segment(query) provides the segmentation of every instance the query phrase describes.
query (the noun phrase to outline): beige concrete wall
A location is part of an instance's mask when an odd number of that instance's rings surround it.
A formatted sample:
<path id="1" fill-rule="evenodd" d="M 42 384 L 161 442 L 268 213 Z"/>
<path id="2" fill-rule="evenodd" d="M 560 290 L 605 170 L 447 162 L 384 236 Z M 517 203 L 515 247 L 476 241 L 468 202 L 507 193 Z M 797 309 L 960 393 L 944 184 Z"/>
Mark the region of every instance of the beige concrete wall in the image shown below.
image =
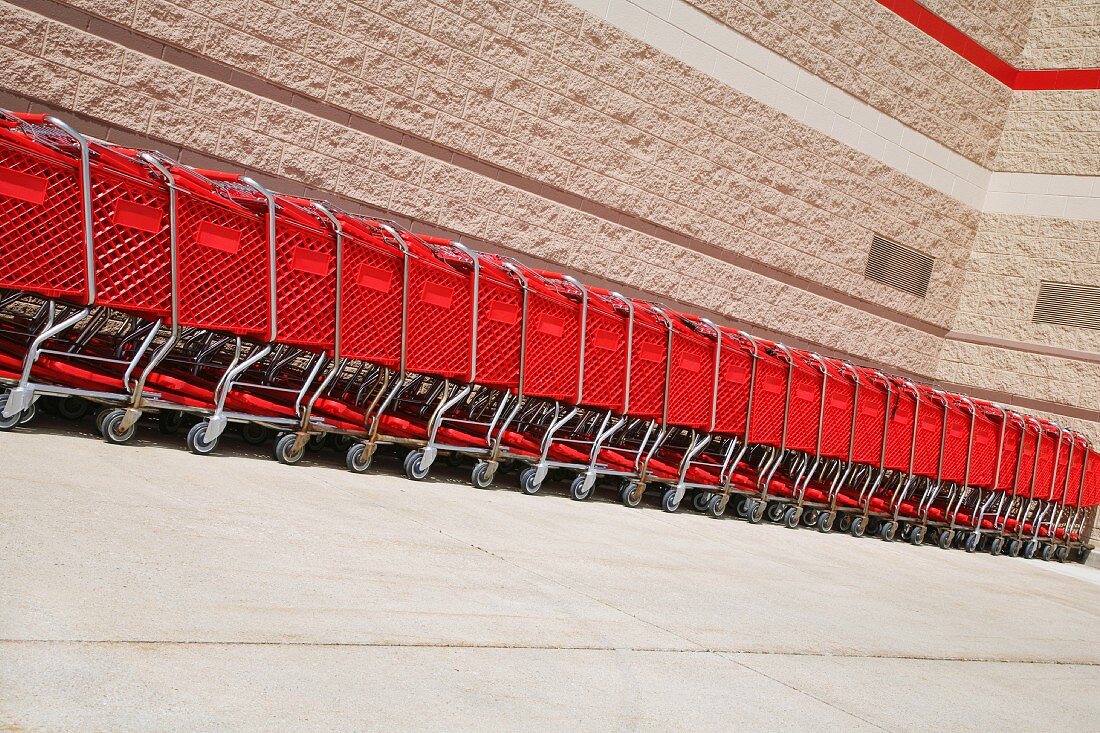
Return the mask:
<path id="1" fill-rule="evenodd" d="M 1019 65 L 1031 68 L 1091 68 L 1100 67 L 1100 5 L 1093 0 L 1037 0 L 1025 50 L 1020 58 Z"/>
<path id="2" fill-rule="evenodd" d="M 832 0 L 688 0 L 696 6 L 771 49 L 975 162 L 986 165 L 993 157 L 1011 95 L 1010 90 L 917 29 L 874 0 L 837 3 Z"/>
<path id="3" fill-rule="evenodd" d="M 1100 91 L 1022 91 L 1014 92 L 1000 148 L 993 164 L 995 170 L 1094 176 L 1100 175 Z"/>
<path id="4" fill-rule="evenodd" d="M 453 2 L 378 2 L 374 11 L 343 2 L 289 3 L 286 12 L 261 1 L 201 2 L 73 0 L 72 4 L 167 43 L 271 82 L 300 99 L 318 101 L 524 177 L 538 187 L 561 190 L 663 230 L 785 274 L 816 287 L 852 294 L 871 304 L 943 329 L 948 326 L 977 219 L 975 211 L 679 62 L 562 0 L 466 3 L 456 15 Z M 862 278 L 864 259 L 875 231 L 938 258 L 929 297 L 919 299 Z M 273 125 L 268 136 L 301 146 L 310 133 Z M 60 57 L 68 38 L 46 40 L 47 58 Z"/>
<path id="5" fill-rule="evenodd" d="M 922 5 L 1004 60 L 1015 65 L 1023 53 L 1028 40 L 1030 24 L 1037 0 L 921 0 Z M 1044 0 L 1039 0 L 1039 4 L 1044 4 Z"/>
<path id="6" fill-rule="evenodd" d="M 185 160 L 240 167 L 273 177 L 278 189 L 304 185 L 308 194 L 338 196 L 479 242 L 500 244 L 511 251 L 835 353 L 1024 405 L 1094 421 L 1100 416 L 1079 383 L 1060 388 L 1076 360 L 1042 356 L 1049 380 L 1033 390 L 1038 368 L 1016 360 L 1020 350 L 977 352 L 942 338 L 949 327 L 985 335 L 998 327 L 955 319 L 966 276 L 974 293 L 989 271 L 980 257 L 966 269 L 979 219 L 977 212 L 704 76 L 560 1 L 469 4 L 466 17 L 426 3 L 382 3 L 378 14 L 336 2 L 290 5 L 191 3 L 189 8 L 159 0 L 134 4 L 81 1 L 97 18 L 45 0 L 27 1 L 30 10 L 0 2 L 0 88 L 34 104 L 79 112 L 114 137 L 181 150 Z M 889 235 L 939 258 L 929 298 L 919 299 L 868 281 L 861 274 L 872 231 Z M 1038 247 L 1058 231 L 1043 229 Z M 998 237 L 986 222 L 989 248 Z M 967 303 L 972 316 L 985 305 Z"/>

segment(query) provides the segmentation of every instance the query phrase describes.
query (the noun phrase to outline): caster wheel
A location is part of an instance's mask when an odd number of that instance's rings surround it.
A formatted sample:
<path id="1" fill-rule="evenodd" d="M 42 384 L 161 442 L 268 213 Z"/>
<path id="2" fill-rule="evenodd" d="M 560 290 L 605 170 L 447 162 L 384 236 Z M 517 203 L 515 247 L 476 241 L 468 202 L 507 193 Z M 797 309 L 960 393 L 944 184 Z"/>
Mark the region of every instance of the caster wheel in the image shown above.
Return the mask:
<path id="1" fill-rule="evenodd" d="M 189 431 L 187 437 L 187 445 L 192 452 L 199 455 L 205 455 L 210 453 L 216 448 L 217 440 L 206 440 L 207 423 L 201 422 L 194 425 Z"/>
<path id="2" fill-rule="evenodd" d="M 167 435 L 172 435 L 178 432 L 182 426 L 183 420 L 183 413 L 173 410 L 167 410 L 159 412 L 158 419 L 158 428 L 161 433 Z"/>
<path id="3" fill-rule="evenodd" d="M 850 530 L 852 523 L 852 517 L 845 514 L 840 517 L 836 524 L 840 532 L 847 532 Z"/>
<path id="4" fill-rule="evenodd" d="M 736 516 L 742 519 L 747 518 L 749 509 L 749 499 L 743 496 L 735 499 L 733 505 L 735 517 Z"/>
<path id="5" fill-rule="evenodd" d="M 281 463 L 288 465 L 293 465 L 299 462 L 304 456 L 304 449 L 300 448 L 294 451 L 294 447 L 297 437 L 295 434 L 282 434 L 275 442 L 273 450 L 275 458 Z"/>
<path id="6" fill-rule="evenodd" d="M 412 480 L 417 481 L 425 479 L 428 475 L 430 470 L 430 466 L 425 466 L 423 459 L 424 455 L 422 451 L 418 450 L 414 450 L 409 452 L 404 461 L 404 469 L 407 477 Z"/>
<path id="7" fill-rule="evenodd" d="M 0 416 L 0 431 L 8 431 L 13 429 L 22 423 L 22 413 L 7 417 Z M 5 393 L 4 395 L 0 396 L 0 411 L 7 404 L 8 397 Z"/>
<path id="8" fill-rule="evenodd" d="M 799 520 L 807 527 L 815 527 L 820 512 L 817 510 L 804 510 Z"/>
<path id="9" fill-rule="evenodd" d="M 262 445 L 268 438 L 268 429 L 262 426 L 252 423 L 244 423 L 241 428 L 241 437 L 247 444 L 255 446 Z"/>
<path id="10" fill-rule="evenodd" d="M 818 530 L 825 533 L 831 532 L 833 528 L 835 519 L 833 513 L 828 511 L 819 512 L 814 525 Z"/>
<path id="11" fill-rule="evenodd" d="M 89 411 L 89 404 L 85 399 L 75 396 L 67 396 L 58 400 L 56 404 L 57 413 L 63 418 L 71 420 L 78 420 L 84 417 Z"/>
<path id="12" fill-rule="evenodd" d="M 521 471 L 519 479 L 520 487 L 521 491 L 526 494 L 531 495 L 537 494 L 541 487 L 541 482 L 536 482 L 535 477 L 538 470 L 533 467 L 529 467 Z"/>
<path id="13" fill-rule="evenodd" d="M 765 514 L 768 520 L 773 523 L 777 523 L 781 522 L 785 513 L 787 508 L 786 505 L 778 502 L 769 502 L 766 506 Z"/>
<path id="14" fill-rule="evenodd" d="M 909 542 L 916 547 L 922 545 L 926 536 L 926 529 L 923 527 L 911 527 L 909 534 Z"/>
<path id="15" fill-rule="evenodd" d="M 793 529 L 797 527 L 804 511 L 799 507 L 791 507 L 784 513 L 782 521 L 787 528 Z"/>
<path id="16" fill-rule="evenodd" d="M 667 489 L 662 493 L 661 504 L 663 510 L 669 513 L 673 513 L 678 510 L 680 503 L 676 496 L 678 490 L 674 489 Z"/>
<path id="17" fill-rule="evenodd" d="M 570 495 L 573 500 L 580 501 L 587 500 L 592 494 L 594 490 L 595 484 L 585 488 L 585 477 L 581 475 L 573 478 L 570 487 Z"/>
<path id="18" fill-rule="evenodd" d="M 345 463 L 348 469 L 355 473 L 363 473 L 367 471 L 372 461 L 372 455 L 368 455 L 367 450 L 367 446 L 361 442 L 357 442 L 350 446 L 346 452 Z"/>
<path id="19" fill-rule="evenodd" d="M 625 483 L 621 486 L 619 494 L 621 502 L 626 506 L 632 508 L 638 507 L 641 503 L 644 494 L 644 490 L 641 485 L 636 482 L 630 481 Z"/>
<path id="20" fill-rule="evenodd" d="M 18 424 L 23 425 L 29 424 L 33 420 L 37 413 L 37 407 L 35 403 L 32 403 L 29 407 L 22 411 L 19 417 Z"/>
<path id="21" fill-rule="evenodd" d="M 1085 564 L 1087 561 L 1091 553 L 1091 548 L 1083 548 L 1078 551 L 1078 562 L 1081 564 Z"/>
<path id="22" fill-rule="evenodd" d="M 96 413 L 95 420 L 96 429 L 101 435 L 103 432 L 103 428 L 104 422 L 113 410 L 109 409 L 103 409 Z M 2 407 L 2 402 L 0 402 L 0 407 Z M 1 425 L 0 429 L 3 429 Z"/>
<path id="23" fill-rule="evenodd" d="M 1047 544 L 1043 546 L 1040 555 L 1042 560 L 1049 562 L 1054 558 L 1055 552 L 1055 548 L 1051 545 Z"/>
<path id="24" fill-rule="evenodd" d="M 996 556 L 1001 554 L 1004 546 L 1004 540 L 1000 537 L 994 537 L 989 544 L 989 554 Z"/>
<path id="25" fill-rule="evenodd" d="M 1014 539 L 1009 542 L 1007 549 L 1007 554 L 1012 557 L 1019 557 L 1023 545 L 1022 541 L 1018 539 Z"/>
<path id="26" fill-rule="evenodd" d="M 1054 555 L 1055 559 L 1059 562 L 1064 562 L 1068 559 L 1069 552 L 1068 548 L 1064 546 L 1060 546 L 1056 548 Z"/>
<path id="27" fill-rule="evenodd" d="M 692 498 L 692 508 L 697 512 L 702 513 L 708 510 L 713 495 L 703 491 L 699 491 L 694 494 Z"/>
<path id="28" fill-rule="evenodd" d="M 968 553 L 974 553 L 978 548 L 980 543 L 981 537 L 978 533 L 972 533 L 967 535 L 965 540 L 963 549 Z"/>
<path id="29" fill-rule="evenodd" d="M 136 424 L 132 425 L 124 431 L 121 426 L 126 415 L 125 411 L 119 409 L 110 411 L 103 421 L 102 434 L 106 441 L 113 444 L 124 444 L 130 441 L 134 436 L 136 432 Z"/>
<path id="30" fill-rule="evenodd" d="M 471 483 L 474 487 L 484 489 L 488 488 L 492 482 L 492 478 L 489 477 L 489 464 L 480 460 L 474 466 L 471 472 Z"/>
<path id="31" fill-rule="evenodd" d="M 878 531 L 878 536 L 883 540 L 888 542 L 894 540 L 896 536 L 898 528 L 897 524 L 892 521 L 886 521 L 881 524 Z"/>
<path id="32" fill-rule="evenodd" d="M 1038 549 L 1038 543 L 1036 540 L 1032 539 L 1025 544 L 1023 548 L 1023 556 L 1029 560 L 1034 558 Z"/>
<path id="33" fill-rule="evenodd" d="M 332 448 L 338 452 L 345 453 L 355 442 L 354 438 L 348 435 L 333 435 L 331 441 Z"/>
<path id="34" fill-rule="evenodd" d="M 866 529 L 866 521 L 864 517 L 859 516 L 851 518 L 849 525 L 849 533 L 854 537 L 858 538 L 864 536 Z"/>
<path id="35" fill-rule="evenodd" d="M 746 518 L 750 523 L 759 524 L 765 517 L 767 510 L 767 505 L 763 500 L 757 499 L 748 500 L 748 512 Z"/>
<path id="36" fill-rule="evenodd" d="M 710 500 L 707 507 L 707 513 L 714 518 L 718 518 L 724 515 L 728 502 L 728 498 L 720 495 L 713 495 Z"/>
<path id="37" fill-rule="evenodd" d="M 323 433 L 316 433 L 318 434 L 311 435 L 306 444 L 305 449 L 314 453 L 322 451 L 326 445 L 327 435 Z"/>
<path id="38" fill-rule="evenodd" d="M 448 466 L 454 468 L 461 466 L 464 457 L 458 453 L 452 452 L 446 454 L 444 457 L 444 463 Z"/>
<path id="39" fill-rule="evenodd" d="M 950 530 L 945 530 L 940 533 L 937 544 L 942 549 L 949 549 L 954 539 L 954 533 Z"/>

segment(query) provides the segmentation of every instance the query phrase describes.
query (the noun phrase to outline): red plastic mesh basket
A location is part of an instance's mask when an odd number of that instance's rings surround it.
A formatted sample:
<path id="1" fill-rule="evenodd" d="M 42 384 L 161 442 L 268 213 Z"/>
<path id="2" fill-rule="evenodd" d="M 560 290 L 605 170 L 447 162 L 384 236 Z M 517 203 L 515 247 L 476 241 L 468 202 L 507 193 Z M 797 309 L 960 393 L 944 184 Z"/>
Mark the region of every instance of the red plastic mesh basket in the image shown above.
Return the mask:
<path id="1" fill-rule="evenodd" d="M 834 359 L 823 359 L 828 375 L 825 391 L 825 401 L 824 424 L 822 440 L 822 454 L 827 457 L 844 460 L 848 458 L 852 437 L 852 420 L 855 407 L 855 384 L 849 367 Z"/>
<path id="2" fill-rule="evenodd" d="M 1100 505 L 1100 452 L 1094 450 L 1090 450 L 1086 469 L 1085 490 L 1083 499 L 1081 505 L 1085 507 L 1092 507 Z"/>
<path id="3" fill-rule="evenodd" d="M 235 202 L 226 194 L 228 184 L 211 183 L 199 178 L 189 170 L 175 165 L 172 170 L 178 184 L 184 187 L 177 196 L 180 325 L 231 333 L 236 335 L 267 339 L 270 332 L 270 254 L 266 217 Z"/>
<path id="4" fill-rule="evenodd" d="M 335 345 L 336 245 L 335 235 L 320 216 L 287 198 L 280 198 L 280 215 L 276 219 L 276 308 L 279 341 L 306 349 L 331 352 Z"/>
<path id="5" fill-rule="evenodd" d="M 482 264 L 479 300 L 477 347 L 477 382 L 490 387 L 513 390 L 519 387 L 519 372 L 522 326 L 523 291 L 521 285 L 498 264 L 503 260 L 497 256 L 481 255 Z"/>
<path id="6" fill-rule="evenodd" d="M 1085 461 L 1089 448 L 1089 441 L 1083 436 L 1075 435 L 1073 443 L 1073 454 L 1069 466 L 1068 478 L 1064 488 L 1064 499 L 1066 504 L 1075 507 L 1080 505 L 1082 494 L 1082 478 L 1084 477 Z"/>
<path id="7" fill-rule="evenodd" d="M 946 431 L 943 452 L 942 480 L 961 484 L 966 476 L 968 446 L 970 442 L 971 424 L 971 416 L 969 410 L 952 395 L 947 395 Z"/>
<path id="8" fill-rule="evenodd" d="M 1013 492 L 1018 495 L 1030 495 L 1036 473 L 1036 460 L 1040 434 L 1043 428 L 1033 419 L 1028 419 L 1025 424 L 1017 456 L 1017 465 L 1014 475 Z"/>
<path id="9" fill-rule="evenodd" d="M 753 401 L 749 431 L 749 439 L 750 443 L 767 445 L 778 447 L 782 442 L 788 372 L 789 366 L 785 356 L 770 342 L 758 340 L 759 350 L 756 365 L 756 374 L 753 389 Z"/>
<path id="10" fill-rule="evenodd" d="M 710 327 L 700 323 L 696 327 L 711 332 L 709 336 L 683 323 L 678 316 L 674 315 L 669 390 L 668 423 L 689 428 L 710 429 L 713 400 L 713 385 L 716 339 L 717 335 Z"/>
<path id="11" fill-rule="evenodd" d="M 87 300 L 88 290 L 79 162 L 31 139 L 35 128 L 23 126 L 23 132 L 0 126 L 0 287 L 36 293 L 49 298 L 67 298 L 83 302 Z"/>
<path id="12" fill-rule="evenodd" d="M 936 478 L 940 470 L 941 454 L 941 447 L 946 451 L 946 445 L 942 444 L 943 432 L 947 407 L 944 399 L 930 388 L 919 386 L 921 397 L 916 436 L 916 446 L 913 473 L 928 478 Z"/>
<path id="13" fill-rule="evenodd" d="M 613 299 L 590 289 L 586 327 L 585 362 L 583 403 L 591 407 L 623 411 L 626 388 L 627 343 L 629 324 L 627 311 L 621 310 Z"/>
<path id="14" fill-rule="evenodd" d="M 982 411 L 978 410 L 974 420 L 973 437 L 970 462 L 969 486 L 988 488 L 993 486 L 999 438 L 999 425 L 985 415 Z"/>
<path id="15" fill-rule="evenodd" d="M 126 172 L 97 163 L 91 167 L 93 238 L 96 284 L 96 303 L 142 316 L 161 318 L 169 316 L 171 309 L 171 257 L 170 198 L 166 186 L 152 178 L 144 166 L 131 159 Z M 122 163 L 123 152 L 111 151 L 110 160 Z"/>
<path id="16" fill-rule="evenodd" d="M 914 444 L 914 430 L 918 393 L 915 388 L 899 380 L 894 380 L 893 398 L 889 413 L 890 417 L 887 427 L 886 468 L 899 471 L 910 471 L 911 451 Z"/>
<path id="17" fill-rule="evenodd" d="M 668 353 L 668 329 L 661 317 L 647 304 L 641 301 L 634 301 L 635 313 L 630 383 L 630 400 L 629 411 L 632 416 L 644 419 L 660 419 L 663 415 L 665 403 L 665 382 Z"/>
<path id="18" fill-rule="evenodd" d="M 410 260 L 407 345 L 407 367 L 410 371 L 464 380 L 468 380 L 471 366 L 472 311 L 472 276 L 458 271 L 435 258 L 413 256 Z"/>
<path id="19" fill-rule="evenodd" d="M 871 370 L 857 367 L 860 382 L 857 399 L 856 414 L 856 425 L 853 458 L 854 462 L 875 466 L 879 466 L 883 460 L 883 440 L 888 414 L 896 397 L 888 389 L 889 383 Z"/>
<path id="20" fill-rule="evenodd" d="M 824 383 L 825 381 L 823 368 L 806 352 L 799 350 L 792 350 L 793 359 L 791 379 L 791 391 L 788 418 L 787 449 L 813 454 L 817 452 Z"/>
<path id="21" fill-rule="evenodd" d="M 748 414 L 748 400 L 750 391 L 753 345 L 735 331 L 723 328 L 723 343 L 719 368 L 716 423 L 715 432 L 740 438 L 744 436 L 746 419 Z"/>
<path id="22" fill-rule="evenodd" d="M 1041 421 L 1043 425 L 1043 434 L 1035 461 L 1034 484 L 1031 494 L 1032 498 L 1044 500 L 1050 498 L 1052 482 L 1055 478 L 1057 463 L 1060 457 L 1059 453 L 1060 437 L 1058 429 L 1046 421 Z"/>
<path id="23" fill-rule="evenodd" d="M 343 228 L 340 341 L 342 356 L 394 369 L 400 366 L 404 255 L 384 234 L 375 221 L 342 212 L 333 212 Z"/>
<path id="24" fill-rule="evenodd" d="M 581 304 L 578 298 L 568 297 L 539 275 L 530 271 L 529 280 L 530 285 L 528 314 L 527 351 L 525 362 L 523 392 L 529 396 L 574 402 L 578 397 Z"/>

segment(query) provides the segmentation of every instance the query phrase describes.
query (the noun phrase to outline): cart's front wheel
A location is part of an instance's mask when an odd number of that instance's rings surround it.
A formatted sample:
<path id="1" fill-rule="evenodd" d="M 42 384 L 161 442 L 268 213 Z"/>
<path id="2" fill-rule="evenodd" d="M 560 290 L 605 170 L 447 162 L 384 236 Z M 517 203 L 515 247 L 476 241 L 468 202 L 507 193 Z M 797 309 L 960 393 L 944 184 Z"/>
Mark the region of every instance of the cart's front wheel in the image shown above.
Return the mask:
<path id="1" fill-rule="evenodd" d="M 678 491 L 674 488 L 664 490 L 662 496 L 661 503 L 663 510 L 669 513 L 673 513 L 677 511 L 680 505 L 680 501 L 677 496 Z"/>
<path id="2" fill-rule="evenodd" d="M 210 453 L 217 447 L 217 439 L 207 441 L 206 437 L 208 424 L 205 422 L 199 422 L 190 429 L 187 436 L 187 445 L 192 452 L 199 455 L 205 455 Z"/>
<path id="3" fill-rule="evenodd" d="M 56 404 L 58 414 L 65 419 L 74 420 L 78 420 L 84 417 L 87 413 L 89 409 L 89 403 L 83 398 L 74 395 L 70 395 L 59 399 Z"/>
<path id="4" fill-rule="evenodd" d="M 9 431 L 18 426 L 21 422 L 22 413 L 18 413 L 7 418 L 1 415 L 0 416 L 0 431 Z M 3 408 L 7 403 L 8 399 L 8 394 L 0 395 L 0 412 Z"/>
<path id="5" fill-rule="evenodd" d="M 893 521 L 885 521 L 879 528 L 878 534 L 881 539 L 885 541 L 893 541 L 896 535 L 898 527 L 897 523 Z"/>
<path id="6" fill-rule="evenodd" d="M 850 520 L 849 531 L 852 536 L 858 538 L 864 535 L 866 527 L 866 522 L 865 518 L 861 516 L 857 516 Z"/>
<path id="7" fill-rule="evenodd" d="M 1055 550 L 1054 546 L 1049 544 L 1045 544 L 1042 549 L 1041 554 L 1042 560 L 1050 562 L 1054 558 Z"/>
<path id="8" fill-rule="evenodd" d="M 945 529 L 940 534 L 937 543 L 940 549 L 949 549 L 954 539 L 954 533 L 950 530 Z"/>
<path id="9" fill-rule="evenodd" d="M 533 495 L 538 493 L 541 487 L 541 481 L 536 481 L 537 469 L 534 467 L 529 467 L 522 470 L 519 479 L 520 488 L 523 493 L 529 495 Z"/>
<path id="10" fill-rule="evenodd" d="M 425 479 L 428 475 L 431 467 L 424 465 L 424 453 L 420 450 L 412 450 L 406 457 L 404 463 L 404 469 L 408 478 L 415 481 L 419 481 Z"/>
<path id="11" fill-rule="evenodd" d="M 273 451 L 276 459 L 281 463 L 288 465 L 293 465 L 301 461 L 304 456 L 304 449 L 300 447 L 295 450 L 295 445 L 298 437 L 294 434 L 283 434 L 275 442 Z"/>
<path id="12" fill-rule="evenodd" d="M 1004 544 L 1003 538 L 999 537 L 994 537 L 989 544 L 989 554 L 996 556 L 1001 554 Z"/>
<path id="13" fill-rule="evenodd" d="M 767 505 L 762 499 L 750 499 L 748 506 L 748 510 L 746 518 L 750 523 L 759 524 L 764 518 L 767 511 Z"/>
<path id="14" fill-rule="evenodd" d="M 158 418 L 158 428 L 161 433 L 167 435 L 173 435 L 178 432 L 182 426 L 183 420 L 183 413 L 175 410 L 164 410 L 159 413 Z"/>
<path id="15" fill-rule="evenodd" d="M 347 450 L 345 458 L 345 464 L 350 471 L 360 474 L 366 472 L 370 466 L 372 461 L 372 455 L 368 453 L 366 444 L 358 442 L 350 446 Z"/>
<path id="16" fill-rule="evenodd" d="M 783 516 L 783 524 L 788 528 L 793 529 L 797 527 L 804 511 L 799 507 L 793 506 L 787 509 Z"/>
<path id="17" fill-rule="evenodd" d="M 832 531 L 834 524 L 834 516 L 832 512 L 828 511 L 821 511 L 818 515 L 816 523 L 816 528 L 823 533 L 827 533 Z"/>
<path id="18" fill-rule="evenodd" d="M 1068 557 L 1069 551 L 1066 546 L 1058 546 L 1055 551 L 1055 559 L 1059 562 L 1065 562 Z"/>
<path id="19" fill-rule="evenodd" d="M 474 466 L 471 472 L 471 483 L 475 488 L 486 489 L 492 484 L 492 479 L 489 475 L 489 464 L 483 461 L 478 461 Z"/>
<path id="20" fill-rule="evenodd" d="M 1023 542 L 1018 539 L 1012 539 L 1009 543 L 1007 549 L 1007 554 L 1012 557 L 1018 557 L 1022 548 Z"/>
<path id="21" fill-rule="evenodd" d="M 697 512 L 702 513 L 707 511 L 713 495 L 707 492 L 699 491 L 692 496 L 692 508 Z"/>
<path id="22" fill-rule="evenodd" d="M 724 515 L 728 502 L 728 497 L 721 495 L 712 495 L 707 506 L 707 513 L 714 518 L 718 518 Z"/>
<path id="23" fill-rule="evenodd" d="M 122 424 L 126 416 L 126 411 L 119 409 L 110 411 L 102 423 L 102 435 L 107 442 L 114 444 L 124 444 L 130 441 L 136 433 L 136 423 L 131 425 L 125 429 L 122 428 Z"/>
<path id="24" fill-rule="evenodd" d="M 1078 551 L 1078 562 L 1082 564 L 1086 563 L 1091 553 L 1092 549 L 1090 548 L 1083 548 Z"/>
<path id="25" fill-rule="evenodd" d="M 1026 559 L 1033 559 L 1038 549 L 1038 541 L 1033 539 L 1027 542 L 1023 549 L 1023 554 Z"/>
<path id="26" fill-rule="evenodd" d="M 781 522 L 786 511 L 787 507 L 784 503 L 774 501 L 767 503 L 765 513 L 768 520 L 773 523 L 777 523 Z"/>
<path id="27" fill-rule="evenodd" d="M 268 429 L 264 426 L 253 423 L 246 423 L 241 426 L 241 437 L 247 444 L 255 446 L 262 445 L 268 438 Z"/>
<path id="28" fill-rule="evenodd" d="M 918 546 L 922 545 L 926 536 L 926 527 L 914 526 L 910 532 L 909 540 L 913 546 Z"/>
<path id="29" fill-rule="evenodd" d="M 975 532 L 968 535 L 965 542 L 964 548 L 967 553 L 974 553 L 978 548 L 981 539 L 981 535 Z"/>
<path id="30" fill-rule="evenodd" d="M 644 492 L 643 488 L 639 483 L 632 481 L 625 481 L 620 490 L 620 499 L 624 506 L 635 508 L 640 505 Z"/>
<path id="31" fill-rule="evenodd" d="M 577 501 L 584 501 L 592 496 L 594 489 L 594 484 L 585 487 L 585 475 L 577 475 L 572 481 L 570 487 L 570 494 L 571 498 Z"/>

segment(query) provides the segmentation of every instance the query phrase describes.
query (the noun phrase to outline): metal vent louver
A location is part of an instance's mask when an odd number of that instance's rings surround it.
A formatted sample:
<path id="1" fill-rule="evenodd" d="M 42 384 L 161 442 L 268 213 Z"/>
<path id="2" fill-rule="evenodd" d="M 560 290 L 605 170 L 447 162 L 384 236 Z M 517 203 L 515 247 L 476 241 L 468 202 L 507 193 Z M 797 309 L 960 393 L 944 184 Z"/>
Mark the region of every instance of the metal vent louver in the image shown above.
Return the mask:
<path id="1" fill-rule="evenodd" d="M 1093 286 L 1041 281 L 1032 322 L 1081 328 L 1100 329 L 1100 287 Z"/>
<path id="2" fill-rule="evenodd" d="M 878 235 L 874 235 L 864 275 L 868 278 L 922 298 L 926 296 L 935 260 L 919 251 L 884 238 Z"/>

